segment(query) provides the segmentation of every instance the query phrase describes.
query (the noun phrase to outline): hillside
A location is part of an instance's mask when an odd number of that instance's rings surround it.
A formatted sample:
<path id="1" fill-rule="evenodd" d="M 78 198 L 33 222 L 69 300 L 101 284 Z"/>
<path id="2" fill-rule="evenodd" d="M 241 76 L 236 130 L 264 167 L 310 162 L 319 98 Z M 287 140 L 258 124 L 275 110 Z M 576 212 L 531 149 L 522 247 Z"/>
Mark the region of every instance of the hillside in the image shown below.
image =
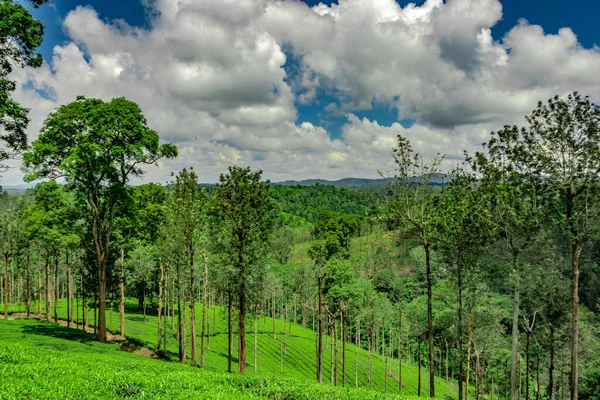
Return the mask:
<path id="1" fill-rule="evenodd" d="M 160 398 L 177 399 L 201 398 L 206 399 L 353 399 L 411 399 L 407 396 L 387 395 L 362 389 L 344 389 L 297 380 L 272 377 L 261 378 L 213 372 L 192 368 L 176 363 L 157 360 L 123 351 L 118 343 L 99 343 L 93 335 L 79 330 L 64 328 L 48 322 L 29 320 L 2 321 L 0 326 L 0 399 L 33 398 L 58 399 L 74 398 L 97 399 L 141 398 L 148 399 Z"/>
<path id="2" fill-rule="evenodd" d="M 284 339 L 283 330 L 283 320 L 276 319 L 276 339 L 273 338 L 273 320 L 267 317 L 258 319 L 258 354 L 257 373 L 254 372 L 254 346 L 253 323 L 248 323 L 248 376 L 293 378 L 306 382 L 314 382 L 316 334 L 298 324 L 288 324 L 288 337 Z M 227 370 L 227 342 L 226 325 L 220 306 L 209 309 L 210 339 L 210 348 L 206 353 L 206 370 L 222 373 Z M 75 329 L 60 328 L 53 324 L 21 320 L 13 322 L 0 320 L 1 341 L 10 341 L 19 337 L 14 331 L 20 329 L 25 333 L 44 333 L 51 336 L 66 337 L 81 335 L 89 345 L 103 347 L 94 341 L 92 336 L 82 333 L 73 333 Z M 134 302 L 130 302 L 127 309 L 125 324 L 128 340 L 151 349 L 155 349 L 157 318 L 153 315 L 147 315 L 145 323 L 144 316 L 136 312 Z M 388 375 L 384 376 L 382 355 L 372 354 L 373 391 L 399 394 L 397 360 L 389 360 Z M 417 395 L 417 367 L 404 364 L 402 370 L 404 386 L 402 395 Z M 347 343 L 346 350 L 347 365 L 346 379 L 350 388 L 355 385 L 356 346 Z M 358 377 L 358 386 L 369 388 L 368 375 L 368 352 L 359 348 L 358 355 L 359 370 Z M 330 338 L 325 336 L 324 359 L 324 386 L 328 386 L 331 374 L 331 351 Z M 174 330 L 169 325 L 168 330 L 166 359 L 177 360 L 177 344 Z M 456 391 L 454 382 L 447 383 L 442 378 L 436 382 L 438 396 L 452 397 Z M 112 332 L 118 331 L 118 312 L 112 312 Z M 428 383 L 426 370 L 422 370 L 422 389 L 425 394 Z M 59 318 L 66 317 L 66 304 L 60 302 Z M 67 348 L 66 343 L 48 346 L 57 348 Z M 237 371 L 236 355 L 235 351 L 232 370 Z M 196 313 L 201 316 L 201 305 L 197 305 Z M 280 353 L 284 346 L 285 339 L 286 350 L 282 358 Z M 167 363 L 170 366 L 180 368 L 174 363 Z M 12 330 L 14 336 L 5 333 Z M 341 362 L 338 366 L 341 375 Z M 93 312 L 89 320 L 93 321 Z M 188 335 L 188 353 L 190 340 Z M 232 341 L 237 341 L 237 335 Z M 29 328 L 30 324 L 36 329 Z M 197 332 L 201 332 L 198 325 Z"/>

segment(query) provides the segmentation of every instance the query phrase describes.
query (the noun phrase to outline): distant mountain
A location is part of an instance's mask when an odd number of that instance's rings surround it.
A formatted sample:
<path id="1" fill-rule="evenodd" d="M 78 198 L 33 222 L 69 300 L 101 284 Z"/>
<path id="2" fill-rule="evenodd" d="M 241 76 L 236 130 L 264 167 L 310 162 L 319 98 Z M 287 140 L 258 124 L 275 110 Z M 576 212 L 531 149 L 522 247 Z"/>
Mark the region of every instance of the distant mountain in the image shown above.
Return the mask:
<path id="1" fill-rule="evenodd" d="M 273 185 L 292 186 L 300 185 L 303 186 L 312 186 L 317 184 L 324 185 L 329 185 L 339 187 L 365 187 L 385 184 L 394 178 L 385 179 L 381 178 L 377 179 L 357 178 L 345 178 L 333 181 L 322 179 L 310 179 L 297 181 L 295 180 L 290 180 L 279 182 L 274 182 Z M 451 178 L 447 174 L 437 173 L 432 176 L 430 180 L 430 185 L 444 185 L 448 183 Z M 419 182 L 420 177 L 414 178 L 414 182 Z"/>
<path id="2" fill-rule="evenodd" d="M 274 185 L 289 186 L 295 186 L 299 185 L 304 186 L 312 186 L 318 184 L 323 185 L 327 185 L 339 187 L 361 187 L 378 185 L 386 183 L 388 181 L 385 179 L 377 179 L 355 178 L 344 178 L 337 180 L 332 181 L 330 180 L 320 179 L 292 180 L 288 180 L 280 182 L 273 182 Z"/>

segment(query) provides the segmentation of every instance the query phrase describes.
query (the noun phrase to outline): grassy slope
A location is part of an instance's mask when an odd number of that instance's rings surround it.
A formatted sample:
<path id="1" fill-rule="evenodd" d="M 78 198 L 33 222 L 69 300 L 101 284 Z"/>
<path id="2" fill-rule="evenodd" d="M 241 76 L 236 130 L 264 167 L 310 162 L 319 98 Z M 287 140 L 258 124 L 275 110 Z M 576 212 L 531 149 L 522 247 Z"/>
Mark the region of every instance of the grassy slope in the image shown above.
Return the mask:
<path id="1" fill-rule="evenodd" d="M 118 344 L 105 344 L 97 342 L 91 334 L 41 321 L 27 320 L 2 321 L 0 326 L 0 399 L 66 399 L 162 398 L 175 399 L 202 398 L 219 399 L 371 399 L 391 399 L 400 397 L 359 389 L 345 389 L 311 383 L 305 381 L 280 378 L 262 378 L 212 372 L 192 368 L 176 363 L 156 360 L 120 351 Z"/>
<path id="2" fill-rule="evenodd" d="M 248 375 L 277 376 L 300 379 L 310 381 L 314 380 L 316 335 L 312 330 L 303 328 L 297 324 L 291 324 L 291 334 L 287 339 L 287 353 L 283 357 L 282 371 L 280 374 L 280 351 L 283 339 L 283 320 L 276 320 L 277 339 L 273 339 L 273 320 L 267 317 L 258 320 L 258 373 L 254 374 L 254 347 L 253 320 L 247 323 Z M 209 309 L 208 316 L 211 336 L 210 341 L 210 349 L 206 353 L 206 370 L 224 372 L 227 368 L 227 339 L 226 322 L 221 307 L 217 307 Z M 127 336 L 140 342 L 150 348 L 155 349 L 157 330 L 157 317 L 149 314 L 145 323 L 141 314 L 135 308 L 136 304 L 128 302 L 125 323 Z M 376 245 L 392 252 L 394 238 L 388 234 L 375 234 L 353 239 L 351 261 L 358 263 L 373 254 L 373 249 Z M 372 358 L 373 389 L 382 392 L 400 393 L 398 386 L 398 361 L 393 359 L 390 363 L 393 376 L 385 378 L 382 357 L 373 353 Z M 402 375 L 405 386 L 402 390 L 403 395 L 417 395 L 417 368 L 413 365 L 403 364 Z M 368 373 L 368 352 L 359 348 L 358 357 L 358 386 L 369 388 Z M 347 343 L 346 350 L 347 369 L 346 374 L 347 386 L 355 386 L 356 347 Z M 441 397 L 454 398 L 457 391 L 455 382 L 446 383 L 444 379 L 436 378 L 436 394 Z M 167 335 L 167 355 L 173 360 L 177 359 L 177 348 L 176 337 L 169 317 Z M 330 338 L 326 337 L 324 351 L 324 382 L 330 382 L 331 371 L 331 353 L 329 343 Z M 307 260 L 306 252 L 310 243 L 302 243 L 294 247 L 292 262 L 303 262 Z M 422 394 L 427 394 L 428 382 L 427 371 L 422 369 Z M 197 335 L 200 335 L 201 314 L 201 304 L 196 305 Z M 112 332 L 118 333 L 118 312 L 112 311 Z M 237 371 L 237 336 L 234 336 L 234 359 L 233 370 Z M 59 318 L 66 318 L 66 304 L 59 301 Z M 190 338 L 188 333 L 188 363 L 189 359 Z M 93 322 L 93 312 L 90 312 L 89 322 Z M 79 320 L 81 320 L 81 308 L 79 308 Z M 341 360 L 338 370 L 341 376 Z M 111 319 L 107 315 L 107 326 Z M 200 357 L 200 351 L 198 346 L 198 361 Z"/>
<path id="3" fill-rule="evenodd" d="M 277 339 L 273 339 L 272 318 L 259 318 L 258 325 L 258 373 L 254 374 L 254 345 L 253 322 L 247 323 L 248 365 L 247 370 L 249 375 L 276 376 L 306 380 L 314 380 L 316 335 L 312 330 L 303 328 L 298 324 L 292 324 L 291 333 L 287 339 L 287 355 L 283 356 L 282 374 L 280 371 L 280 350 L 283 339 L 283 321 L 276 319 Z M 226 324 L 220 307 L 215 307 L 208 312 L 211 333 L 210 350 L 206 351 L 205 363 L 208 370 L 222 372 L 227 370 L 227 343 Z M 155 349 L 156 337 L 157 317 L 149 314 L 145 323 L 143 316 L 135 311 L 133 301 L 128 306 L 125 319 L 126 335 L 152 349 Z M 372 354 L 373 389 L 381 392 L 385 391 L 399 394 L 397 380 L 391 377 L 385 378 L 381 355 Z M 404 386 L 402 394 L 417 395 L 417 367 L 404 364 L 402 370 Z M 348 386 L 354 386 L 355 380 L 356 346 L 347 343 L 346 348 L 347 367 L 346 376 Z M 368 353 L 363 349 L 359 349 L 359 386 L 368 388 Z M 175 333 L 171 328 L 171 318 L 168 318 L 167 355 L 172 360 L 177 360 L 177 346 Z M 454 382 L 447 383 L 439 377 L 436 381 L 436 395 L 455 397 L 456 387 Z M 330 357 L 329 336 L 324 341 L 324 382 L 330 382 Z M 118 333 L 118 312 L 112 311 L 112 332 Z M 428 383 L 426 370 L 422 370 L 422 393 L 426 394 Z M 66 305 L 62 300 L 59 304 L 59 318 L 66 318 Z M 237 371 L 237 334 L 234 338 L 234 359 L 233 370 Z M 197 305 L 197 334 L 200 334 L 201 305 Z M 390 365 L 394 377 L 398 377 L 397 360 L 393 360 Z M 189 359 L 190 338 L 188 333 L 188 363 Z M 93 312 L 90 312 L 89 322 L 93 322 Z M 338 371 L 341 375 L 341 360 Z M 200 351 L 198 347 L 198 361 L 200 356 Z M 33 304 L 32 311 L 37 308 Z M 81 307 L 79 313 L 81 321 Z M 0 320 L 0 326 L 4 321 Z"/>

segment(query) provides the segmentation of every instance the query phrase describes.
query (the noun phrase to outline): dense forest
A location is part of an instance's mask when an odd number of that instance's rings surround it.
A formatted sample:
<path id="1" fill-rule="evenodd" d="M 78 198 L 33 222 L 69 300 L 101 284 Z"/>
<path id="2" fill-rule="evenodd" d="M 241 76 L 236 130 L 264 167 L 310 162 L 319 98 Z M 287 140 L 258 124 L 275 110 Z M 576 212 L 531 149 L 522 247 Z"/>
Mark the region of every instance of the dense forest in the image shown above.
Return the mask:
<path id="1" fill-rule="evenodd" d="M 1 37 L 14 39 L 0 65 L 4 160 L 21 157 L 26 180 L 36 185 L 21 194 L 3 192 L 0 198 L 1 296 L 3 319 L 38 318 L 94 333 L 100 342 L 133 340 L 146 334 L 143 345 L 157 358 L 174 359 L 191 367 L 259 374 L 263 359 L 284 375 L 287 368 L 320 383 L 435 397 L 490 399 L 599 399 L 600 377 L 600 107 L 577 93 L 540 102 L 521 126 L 507 126 L 493 133 L 479 150 L 448 170 L 442 154 L 429 159 L 416 152 L 407 138 L 400 135 L 390 153 L 396 169 L 379 184 L 348 187 L 325 185 L 276 185 L 264 179 L 262 171 L 243 166 L 230 166 L 213 188 L 200 185 L 196 171 L 191 166 L 173 174 L 170 184 L 131 184 L 144 176 L 145 167 L 178 155 L 178 147 L 162 142 L 136 103 L 121 97 L 108 101 L 80 96 L 50 113 L 37 139 L 27 144 L 27 111 L 10 97 L 15 87 L 8 77 L 14 65 L 37 68 L 42 62 L 36 53 L 44 28 L 18 3 L 3 2 L 15 12 L 0 16 L 14 31 Z M 416 391 L 405 387 L 404 366 L 416 369 Z M 287 350 L 301 342 L 303 355 Z M 222 348 L 226 366 L 215 360 Z M 293 364 L 303 356 L 310 360 L 300 365 Z"/>

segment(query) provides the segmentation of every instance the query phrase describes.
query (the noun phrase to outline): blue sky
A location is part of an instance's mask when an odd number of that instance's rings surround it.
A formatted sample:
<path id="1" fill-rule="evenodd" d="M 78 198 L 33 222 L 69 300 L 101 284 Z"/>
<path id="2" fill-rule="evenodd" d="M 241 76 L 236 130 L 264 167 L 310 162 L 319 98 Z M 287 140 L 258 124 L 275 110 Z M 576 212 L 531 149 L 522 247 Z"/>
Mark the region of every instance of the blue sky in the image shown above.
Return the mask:
<path id="1" fill-rule="evenodd" d="M 265 170 L 265 177 L 274 181 L 311 178 L 375 177 L 394 166 L 389 152 L 402 134 L 426 157 L 446 153 L 443 168 L 451 169 L 466 151 L 477 151 L 491 132 L 507 124 L 521 124 L 538 101 L 578 90 L 600 103 L 600 32 L 596 27 L 600 16 L 600 2 L 585 0 L 430 0 L 408 7 L 408 1 L 382 0 L 343 0 L 335 7 L 289 0 L 56 0 L 33 12 L 48 27 L 40 50 L 48 63 L 36 71 L 15 71 L 18 83 L 17 99 L 31 110 L 30 141 L 36 138 L 46 115 L 60 105 L 73 101 L 77 95 L 107 99 L 123 95 L 139 104 L 151 125 L 165 141 L 176 143 L 181 156 L 148 171 L 148 179 L 163 182 L 169 179 L 170 173 L 192 165 L 204 182 L 212 182 L 232 163 Z M 20 183 L 21 174 L 17 167 L 5 174 L 4 183 Z M 122 30 L 118 18 L 142 31 Z"/>
<path id="2" fill-rule="evenodd" d="M 597 22 L 600 18 L 600 1 L 580 0 L 503 0 L 503 19 L 492 28 L 494 38 L 499 39 L 523 18 L 534 24 L 541 25 L 547 33 L 555 33 L 561 28 L 567 26 L 573 29 L 582 45 L 588 48 L 600 42 L 600 31 L 597 27 Z M 141 0 L 52 0 L 52 7 L 43 7 L 33 12 L 43 21 L 46 27 L 45 40 L 40 50 L 47 61 L 51 60 L 53 46 L 64 43 L 69 40 L 64 31 L 62 24 L 65 16 L 78 6 L 92 6 L 102 18 L 107 20 L 122 19 L 132 26 L 146 27 L 150 23 Z M 334 137 L 339 137 L 341 128 L 346 121 L 344 115 L 332 115 L 324 110 L 325 106 L 336 99 L 329 94 L 321 90 L 315 101 L 310 104 L 297 104 L 298 121 L 306 121 L 326 127 Z M 404 127 L 409 127 L 415 121 L 409 118 L 398 120 L 398 110 L 393 107 L 383 107 L 375 105 L 371 110 L 355 110 L 354 114 L 361 118 L 375 120 L 384 125 L 400 122 Z M 288 74 L 292 74 L 296 67 L 293 57 L 289 57 L 285 67 Z M 424 0 L 410 1 L 403 0 L 398 2 L 402 7 L 411 2 L 421 6 Z M 306 0 L 307 4 L 312 6 L 320 3 L 320 1 Z M 322 3 L 329 4 L 337 2 L 328 0 Z"/>

